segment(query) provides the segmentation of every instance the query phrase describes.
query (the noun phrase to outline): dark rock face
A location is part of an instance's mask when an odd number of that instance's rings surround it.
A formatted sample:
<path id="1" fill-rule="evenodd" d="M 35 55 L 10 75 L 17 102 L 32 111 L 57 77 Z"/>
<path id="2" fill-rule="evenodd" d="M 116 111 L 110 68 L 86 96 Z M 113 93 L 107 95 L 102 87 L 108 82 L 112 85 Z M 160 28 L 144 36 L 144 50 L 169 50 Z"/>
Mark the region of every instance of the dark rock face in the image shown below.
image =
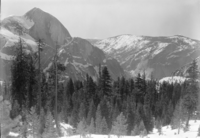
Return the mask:
<path id="1" fill-rule="evenodd" d="M 113 79 L 117 79 L 117 77 L 124 75 L 124 71 L 120 65 L 116 60 L 106 57 L 103 51 L 96 47 L 86 40 L 81 38 L 72 38 L 68 31 L 56 18 L 49 14 L 37 8 L 34 8 L 28 12 L 23 16 L 14 16 L 6 18 L 2 22 L 2 28 L 0 34 L 0 51 L 0 59 L 1 67 L 0 78 L 9 78 L 10 74 L 10 67 L 15 54 L 14 50 L 19 39 L 18 33 L 20 33 L 20 36 L 27 52 L 33 53 L 37 52 L 37 45 L 36 40 L 41 39 L 44 41 L 43 50 L 41 54 L 41 58 L 42 68 L 46 71 L 52 67 L 52 63 L 55 55 L 56 44 L 58 47 L 58 61 L 66 66 L 66 71 L 62 75 L 63 79 L 73 78 L 74 80 L 79 79 L 81 80 L 85 78 L 86 74 L 88 74 L 93 77 L 94 80 L 97 79 L 98 73 L 98 68 L 100 63 L 103 67 L 107 65 Z"/>

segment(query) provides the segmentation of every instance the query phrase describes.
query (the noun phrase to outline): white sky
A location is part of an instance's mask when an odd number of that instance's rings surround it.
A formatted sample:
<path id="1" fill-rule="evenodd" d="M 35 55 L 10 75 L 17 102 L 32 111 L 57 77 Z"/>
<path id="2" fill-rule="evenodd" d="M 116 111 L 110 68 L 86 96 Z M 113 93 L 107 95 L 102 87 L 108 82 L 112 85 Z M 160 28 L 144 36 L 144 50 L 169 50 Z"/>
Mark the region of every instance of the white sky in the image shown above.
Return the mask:
<path id="1" fill-rule="evenodd" d="M 66 27 L 72 36 L 76 36 L 84 38 L 105 38 L 117 35 L 124 34 L 142 35 L 157 36 L 168 36 L 177 34 L 186 36 L 200 40 L 200 0 L 1 0 L 1 5 L 2 19 L 10 15 L 24 15 L 28 11 L 35 7 L 37 7 L 51 14 L 61 21 L 64 26 Z"/>

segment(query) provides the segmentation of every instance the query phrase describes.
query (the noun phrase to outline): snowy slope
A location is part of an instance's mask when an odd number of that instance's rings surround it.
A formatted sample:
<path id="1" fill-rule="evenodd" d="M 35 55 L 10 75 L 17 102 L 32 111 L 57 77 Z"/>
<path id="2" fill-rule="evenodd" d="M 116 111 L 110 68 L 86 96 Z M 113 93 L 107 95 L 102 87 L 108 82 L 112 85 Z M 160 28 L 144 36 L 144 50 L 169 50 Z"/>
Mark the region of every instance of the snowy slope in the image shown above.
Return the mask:
<path id="1" fill-rule="evenodd" d="M 136 77 L 137 73 L 145 71 L 149 78 L 152 72 L 155 78 L 160 79 L 167 76 L 171 76 L 173 72 L 179 69 L 186 64 L 190 62 L 195 58 L 199 56 L 200 50 L 200 41 L 199 41 L 182 36 L 177 35 L 168 37 L 155 37 L 143 36 L 124 35 L 117 36 L 101 40 L 91 41 L 93 45 L 101 49 L 105 52 L 108 57 L 116 58 L 124 69 L 126 71 L 131 75 Z"/>

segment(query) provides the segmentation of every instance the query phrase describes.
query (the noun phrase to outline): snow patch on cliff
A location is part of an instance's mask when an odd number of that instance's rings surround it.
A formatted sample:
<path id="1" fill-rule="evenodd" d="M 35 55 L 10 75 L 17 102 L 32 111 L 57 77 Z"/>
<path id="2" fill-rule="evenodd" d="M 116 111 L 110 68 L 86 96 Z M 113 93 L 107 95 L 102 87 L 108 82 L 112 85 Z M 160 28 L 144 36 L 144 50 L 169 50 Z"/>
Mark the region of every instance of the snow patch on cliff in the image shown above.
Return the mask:
<path id="1" fill-rule="evenodd" d="M 182 83 L 186 81 L 187 79 L 185 77 L 177 76 L 172 76 L 170 77 L 165 77 L 159 80 L 159 83 L 162 83 L 167 82 L 171 84 L 172 83 Z"/>

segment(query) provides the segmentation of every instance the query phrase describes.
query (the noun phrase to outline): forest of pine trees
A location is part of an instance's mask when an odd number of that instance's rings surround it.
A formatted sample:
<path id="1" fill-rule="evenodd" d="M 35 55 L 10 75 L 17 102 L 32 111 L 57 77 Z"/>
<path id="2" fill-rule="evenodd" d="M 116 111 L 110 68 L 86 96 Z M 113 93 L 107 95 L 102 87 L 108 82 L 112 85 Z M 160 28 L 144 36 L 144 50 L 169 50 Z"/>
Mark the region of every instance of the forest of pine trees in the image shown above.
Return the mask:
<path id="1" fill-rule="evenodd" d="M 193 113 L 197 110 L 198 104 L 198 97 L 199 87 L 197 79 L 198 77 L 198 68 L 195 59 L 188 70 L 188 79 L 183 83 L 171 83 L 165 82 L 160 84 L 154 79 L 146 79 L 145 73 L 144 75 L 138 74 L 137 78 L 126 79 L 124 76 L 113 81 L 106 66 L 99 67 L 99 75 L 97 81 L 95 81 L 88 75 L 85 76 L 85 80 L 83 81 L 78 80 L 74 81 L 71 79 L 64 83 L 58 83 L 57 92 L 57 109 L 59 121 L 63 121 L 70 124 L 76 129 L 76 133 L 83 135 L 87 133 L 100 134 L 115 134 L 119 136 L 122 135 L 133 135 L 145 133 L 150 133 L 154 127 L 159 127 L 170 124 L 177 128 L 181 126 L 180 122 L 186 121 L 186 125 L 189 126 L 188 121 L 193 117 Z M 36 131 L 46 137 L 50 136 L 46 132 L 54 133 L 53 123 L 48 119 L 53 120 L 55 117 L 55 71 L 54 65 L 48 72 L 48 80 L 43 72 L 42 74 L 41 89 L 41 95 L 38 91 L 38 84 L 37 82 L 39 75 L 38 67 L 34 64 L 38 57 L 34 57 L 24 52 L 21 39 L 18 44 L 17 55 L 13 62 L 11 84 L 5 91 L 11 91 L 12 106 L 11 117 L 13 118 L 20 114 L 22 115 L 22 121 L 25 122 L 30 119 L 37 118 L 31 121 L 38 125 L 38 121 L 41 129 Z M 58 65 L 58 81 L 60 78 L 60 74 L 66 69 L 62 64 L 54 63 Z M 38 103 L 41 97 L 41 108 Z M 187 116 L 179 116 L 184 113 Z M 43 109 L 43 115 L 40 115 Z M 27 113 L 30 114 L 27 118 Z"/>

